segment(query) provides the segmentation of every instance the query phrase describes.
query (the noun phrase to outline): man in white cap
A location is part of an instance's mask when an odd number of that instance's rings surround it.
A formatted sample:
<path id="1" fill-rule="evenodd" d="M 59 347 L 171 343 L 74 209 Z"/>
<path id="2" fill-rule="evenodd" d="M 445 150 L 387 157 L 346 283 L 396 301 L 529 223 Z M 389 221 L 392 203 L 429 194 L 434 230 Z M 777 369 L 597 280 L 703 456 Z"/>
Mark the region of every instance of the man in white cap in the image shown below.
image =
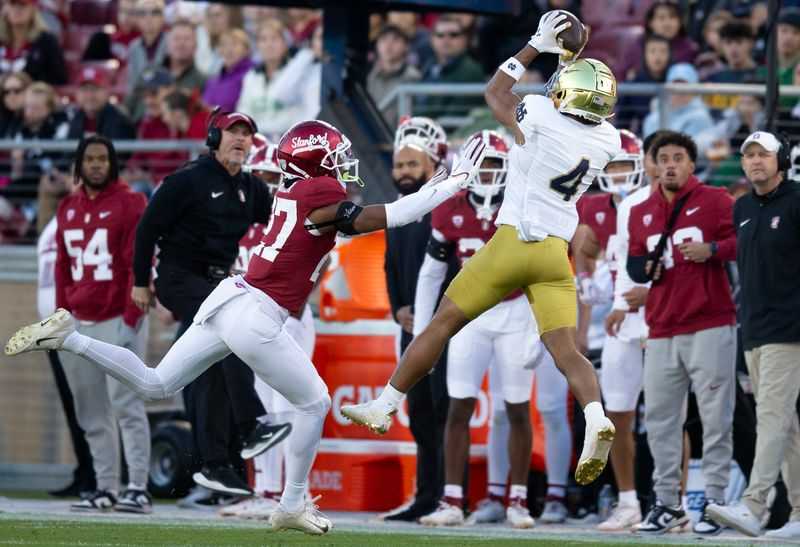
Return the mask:
<path id="1" fill-rule="evenodd" d="M 800 425 L 795 407 L 800 391 L 800 362 L 797 357 L 800 347 L 800 186 L 784 176 L 790 165 L 788 141 L 771 133 L 761 131 L 750 134 L 741 147 L 743 171 L 755 188 L 736 202 L 733 213 L 738 242 L 737 260 L 741 283 L 740 323 L 746 362 L 756 400 L 757 431 L 756 452 L 749 484 L 740 501 L 729 506 L 710 505 L 706 511 L 715 520 L 750 536 L 761 535 L 761 519 L 765 512 L 768 493 L 781 471 L 793 510 L 788 523 L 780 529 L 767 532 L 765 536 L 785 540 L 800 540 Z"/>

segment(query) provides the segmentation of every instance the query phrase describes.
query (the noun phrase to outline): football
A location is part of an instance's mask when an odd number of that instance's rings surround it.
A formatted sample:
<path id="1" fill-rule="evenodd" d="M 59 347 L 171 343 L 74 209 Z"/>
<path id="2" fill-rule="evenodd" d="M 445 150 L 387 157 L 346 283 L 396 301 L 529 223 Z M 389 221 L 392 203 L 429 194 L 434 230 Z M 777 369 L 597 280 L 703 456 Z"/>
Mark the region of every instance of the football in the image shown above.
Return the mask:
<path id="1" fill-rule="evenodd" d="M 584 27 L 578 18 L 573 14 L 564 10 L 554 10 L 560 13 L 566 15 L 567 19 L 561 23 L 570 22 L 571 26 L 558 34 L 558 41 L 560 46 L 573 53 L 579 53 L 584 39 Z"/>

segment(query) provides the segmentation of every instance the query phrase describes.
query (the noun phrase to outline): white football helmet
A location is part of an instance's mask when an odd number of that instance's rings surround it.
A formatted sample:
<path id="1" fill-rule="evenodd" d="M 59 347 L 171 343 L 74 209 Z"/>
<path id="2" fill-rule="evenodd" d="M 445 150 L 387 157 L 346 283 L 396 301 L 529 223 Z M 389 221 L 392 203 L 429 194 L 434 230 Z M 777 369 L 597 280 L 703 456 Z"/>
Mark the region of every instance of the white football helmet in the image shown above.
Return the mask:
<path id="1" fill-rule="evenodd" d="M 607 173 L 605 169 L 598 174 L 598 183 L 602 191 L 613 194 L 629 194 L 644 185 L 644 158 L 642 142 L 629 130 L 619 130 L 622 147 L 622 151 L 609 162 L 606 167 L 617 162 L 630 162 L 633 166 L 630 171 L 611 173 Z"/>
<path id="2" fill-rule="evenodd" d="M 477 212 L 478 219 L 490 221 L 493 216 L 492 199 L 502 192 L 507 183 L 508 161 L 509 148 L 504 138 L 497 131 L 489 130 L 484 130 L 475 133 L 466 139 L 464 146 L 473 139 L 478 138 L 484 142 L 486 149 L 482 164 L 478 171 L 478 176 L 471 180 L 467 187 L 470 192 L 482 198 L 482 202 Z M 487 160 L 496 160 L 500 163 L 498 167 L 483 167 Z"/>
<path id="3" fill-rule="evenodd" d="M 401 119 L 395 133 L 394 148 L 395 152 L 408 145 L 414 145 L 423 150 L 434 162 L 437 166 L 443 162 L 447 155 L 448 145 L 446 134 L 442 127 L 431 118 L 418 116 L 416 117 L 405 117 Z"/>

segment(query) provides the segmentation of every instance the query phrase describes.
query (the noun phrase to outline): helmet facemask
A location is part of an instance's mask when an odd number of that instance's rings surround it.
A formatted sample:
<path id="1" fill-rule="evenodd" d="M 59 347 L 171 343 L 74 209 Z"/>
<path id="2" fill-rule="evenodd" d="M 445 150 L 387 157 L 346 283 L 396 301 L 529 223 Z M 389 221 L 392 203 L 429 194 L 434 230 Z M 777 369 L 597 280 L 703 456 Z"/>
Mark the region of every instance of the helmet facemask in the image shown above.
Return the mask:
<path id="1" fill-rule="evenodd" d="M 644 171 L 640 157 L 633 155 L 626 155 L 626 157 L 619 156 L 607 164 L 604 170 L 598 174 L 598 183 L 602 191 L 612 194 L 628 195 L 637 189 L 642 187 Z M 623 164 L 627 164 L 626 169 L 621 170 Z M 609 167 L 612 167 L 612 172 L 607 171 Z"/>
<path id="2" fill-rule="evenodd" d="M 502 192 L 507 183 L 508 157 L 504 154 L 491 154 L 488 149 L 477 175 L 469 184 L 468 191 L 479 198 L 479 206 L 477 210 L 477 217 L 481 220 L 492 220 L 494 213 L 492 204 L 497 202 L 497 198 Z"/>

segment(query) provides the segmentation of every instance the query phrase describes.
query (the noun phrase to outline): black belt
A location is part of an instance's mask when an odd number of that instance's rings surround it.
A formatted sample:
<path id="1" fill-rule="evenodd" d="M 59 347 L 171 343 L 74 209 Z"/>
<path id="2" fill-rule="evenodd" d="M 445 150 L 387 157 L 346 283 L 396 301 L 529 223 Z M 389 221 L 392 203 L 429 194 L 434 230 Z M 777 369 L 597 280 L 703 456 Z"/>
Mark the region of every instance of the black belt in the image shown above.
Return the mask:
<path id="1" fill-rule="evenodd" d="M 167 268 L 174 268 L 179 270 L 183 270 L 204 278 L 211 284 L 216 285 L 226 278 L 230 276 L 230 270 L 224 267 L 213 265 L 182 264 L 162 263 L 163 266 Z"/>

